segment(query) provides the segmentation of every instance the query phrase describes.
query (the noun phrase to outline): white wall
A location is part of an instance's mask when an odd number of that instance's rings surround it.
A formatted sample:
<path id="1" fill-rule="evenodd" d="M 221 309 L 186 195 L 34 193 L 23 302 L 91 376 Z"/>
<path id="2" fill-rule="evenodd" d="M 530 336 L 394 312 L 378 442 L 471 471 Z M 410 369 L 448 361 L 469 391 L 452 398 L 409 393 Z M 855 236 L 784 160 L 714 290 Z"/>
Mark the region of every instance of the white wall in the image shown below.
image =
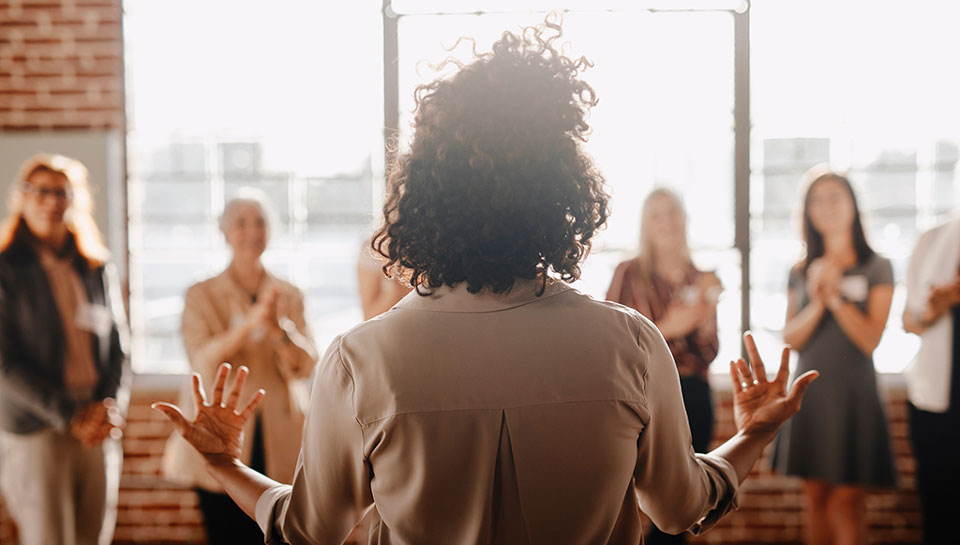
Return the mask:
<path id="1" fill-rule="evenodd" d="M 31 155 L 42 152 L 63 154 L 80 160 L 89 170 L 91 190 L 93 194 L 95 219 L 113 255 L 113 259 L 121 274 L 121 279 L 126 280 L 126 241 L 124 236 L 125 214 L 123 168 L 123 146 L 122 132 L 115 130 L 102 130 L 98 131 L 12 132 L 0 132 L 0 195 L 4 201 L 3 214 L 7 213 L 7 202 L 10 189 L 21 163 Z"/>

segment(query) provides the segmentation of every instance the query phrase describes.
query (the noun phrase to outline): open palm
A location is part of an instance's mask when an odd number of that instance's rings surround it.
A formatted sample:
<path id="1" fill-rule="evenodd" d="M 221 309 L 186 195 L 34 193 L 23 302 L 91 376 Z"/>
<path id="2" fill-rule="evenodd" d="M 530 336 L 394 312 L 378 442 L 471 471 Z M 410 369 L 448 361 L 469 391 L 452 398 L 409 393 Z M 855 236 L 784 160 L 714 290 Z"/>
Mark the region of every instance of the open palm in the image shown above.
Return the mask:
<path id="1" fill-rule="evenodd" d="M 776 378 L 772 381 L 768 380 L 764 366 L 752 335 L 747 331 L 744 338 L 750 365 L 742 358 L 730 364 L 731 377 L 733 382 L 735 423 L 739 432 L 773 435 L 782 424 L 799 410 L 805 390 L 820 374 L 816 371 L 810 371 L 797 378 L 789 392 L 787 390 L 790 347 L 785 347 L 782 352 L 780 366 Z"/>
<path id="2" fill-rule="evenodd" d="M 174 424 L 181 436 L 201 454 L 207 457 L 219 457 L 240 458 L 244 425 L 266 393 L 261 389 L 254 393 L 242 409 L 238 410 L 239 397 L 248 374 L 248 369 L 242 365 L 237 371 L 236 377 L 230 388 L 226 390 L 226 382 L 231 369 L 230 364 L 224 363 L 218 367 L 215 378 L 212 398 L 208 404 L 198 373 L 193 374 L 192 378 L 194 399 L 197 407 L 197 417 L 191 422 L 186 419 L 179 407 L 165 402 L 154 403 L 152 407 L 164 413 Z"/>

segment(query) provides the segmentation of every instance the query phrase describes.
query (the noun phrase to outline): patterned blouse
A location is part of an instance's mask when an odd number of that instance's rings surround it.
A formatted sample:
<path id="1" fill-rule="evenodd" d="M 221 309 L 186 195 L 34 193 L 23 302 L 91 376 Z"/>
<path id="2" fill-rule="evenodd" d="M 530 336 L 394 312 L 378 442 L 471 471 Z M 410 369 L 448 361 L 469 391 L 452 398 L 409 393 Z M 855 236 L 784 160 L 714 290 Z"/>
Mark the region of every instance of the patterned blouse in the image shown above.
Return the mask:
<path id="1" fill-rule="evenodd" d="M 680 297 L 684 288 L 694 285 L 701 272 L 691 264 L 679 285 L 673 286 L 665 279 L 653 273 L 650 283 L 643 281 L 639 272 L 640 264 L 635 258 L 618 264 L 606 297 L 607 299 L 635 309 L 655 323 L 661 321 L 671 301 Z M 685 336 L 671 339 L 666 339 L 678 368 L 680 376 L 697 375 L 707 379 L 710 363 L 717 357 L 719 344 L 717 333 L 716 314 L 706 325 Z"/>

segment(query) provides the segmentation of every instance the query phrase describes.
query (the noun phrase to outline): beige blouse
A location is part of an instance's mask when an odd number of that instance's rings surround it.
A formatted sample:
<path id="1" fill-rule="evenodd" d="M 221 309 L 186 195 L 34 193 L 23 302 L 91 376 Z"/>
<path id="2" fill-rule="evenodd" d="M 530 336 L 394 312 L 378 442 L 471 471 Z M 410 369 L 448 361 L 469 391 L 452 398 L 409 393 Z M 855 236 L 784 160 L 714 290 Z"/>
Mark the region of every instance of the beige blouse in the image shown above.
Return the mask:
<path id="1" fill-rule="evenodd" d="M 64 384 L 74 397 L 79 400 L 86 400 L 90 398 L 99 380 L 99 376 L 94 359 L 93 336 L 90 330 L 80 327 L 80 313 L 90 304 L 79 275 L 70 259 L 57 256 L 48 249 L 44 248 L 39 251 L 40 263 L 47 277 L 60 317 L 65 343 Z"/>
<path id="2" fill-rule="evenodd" d="M 437 289 L 431 297 L 409 294 L 394 309 L 339 336 L 328 348 L 315 379 L 302 449 L 293 485 L 279 485 L 264 492 L 256 504 L 256 518 L 270 543 L 312 544 L 341 543 L 367 510 L 376 511 L 369 543 L 389 544 L 584 543 L 636 544 L 641 542 L 640 508 L 664 531 L 704 530 L 735 505 L 739 482 L 732 466 L 722 458 L 694 453 L 680 391 L 678 375 L 665 341 L 652 324 L 632 309 L 613 303 L 597 301 L 558 281 L 537 298 L 533 281 L 520 283 L 509 295 L 471 294 L 463 287 Z"/>
<path id="3" fill-rule="evenodd" d="M 302 435 L 309 386 L 304 380 L 311 372 L 316 362 L 304 360 L 298 376 L 283 378 L 277 364 L 276 341 L 255 330 L 246 344 L 229 362 L 235 367 L 245 364 L 249 369 L 249 375 L 240 399 L 246 399 L 260 387 L 273 394 L 263 400 L 257 412 L 261 417 L 267 475 L 281 482 L 292 482 Z M 210 391 L 216 369 L 221 362 L 210 355 L 209 344 L 212 339 L 225 333 L 249 312 L 253 304 L 250 296 L 226 272 L 192 286 L 186 291 L 181 333 L 192 370 L 201 374 L 205 388 Z M 168 479 L 190 486 L 198 486 L 211 491 L 222 491 L 222 487 L 208 474 L 203 459 L 175 431 L 165 447 L 163 463 L 164 474 Z M 269 274 L 261 289 L 262 294 L 271 286 L 279 287 L 278 318 L 290 318 L 302 334 L 312 340 L 305 318 L 303 294 L 294 286 Z M 188 418 L 196 415 L 189 381 L 185 381 L 179 402 Z M 251 460 L 254 421 L 251 417 L 245 430 L 241 456 L 246 464 Z"/>

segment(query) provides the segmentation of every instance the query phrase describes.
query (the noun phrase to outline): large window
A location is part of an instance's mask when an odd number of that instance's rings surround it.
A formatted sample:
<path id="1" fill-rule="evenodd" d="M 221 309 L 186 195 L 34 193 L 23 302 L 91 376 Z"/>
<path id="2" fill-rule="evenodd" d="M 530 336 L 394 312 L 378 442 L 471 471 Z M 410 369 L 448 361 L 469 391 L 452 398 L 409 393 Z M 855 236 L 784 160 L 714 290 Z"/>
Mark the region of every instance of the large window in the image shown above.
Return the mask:
<path id="1" fill-rule="evenodd" d="M 800 177 L 810 167 L 823 161 L 848 172 L 863 210 L 868 238 L 875 249 L 892 260 L 898 284 L 888 326 L 874 360 L 879 371 L 898 372 L 911 360 L 919 339 L 902 331 L 901 319 L 905 294 L 902 284 L 910 251 L 919 234 L 957 209 L 960 149 L 960 84 L 949 60 L 960 47 L 960 36 L 954 29 L 960 17 L 960 6 L 950 2 L 923 1 L 907 3 L 859 2 L 830 2 L 802 0 L 754 0 L 751 10 L 752 203 L 752 320 L 768 344 L 778 343 L 785 313 L 787 269 L 803 254 L 799 238 Z"/>
<path id="2" fill-rule="evenodd" d="M 734 11 L 747 3 L 721 0 L 571 2 L 564 16 L 564 52 L 596 63 L 584 76 L 601 99 L 589 120 L 594 132 L 586 147 L 606 176 L 613 193 L 613 216 L 585 265 L 579 289 L 602 298 L 617 262 L 636 253 L 641 200 L 655 186 L 669 186 L 683 195 L 690 216 L 689 237 L 697 265 L 718 272 L 726 288 L 720 307 L 721 363 L 739 355 L 741 314 L 747 309 L 762 346 L 775 351 L 784 321 L 787 272 L 802 254 L 796 215 L 802 173 L 823 161 L 850 172 L 864 210 L 869 237 L 876 249 L 893 260 L 898 281 L 902 283 L 907 258 L 917 235 L 956 209 L 960 195 L 960 82 L 953 75 L 949 55 L 960 48 L 960 34 L 953 32 L 960 6 L 932 0 L 903 4 L 809 0 L 754 0 L 749 8 L 750 56 L 736 50 Z M 480 2 L 496 9 L 480 14 L 477 2 L 409 0 L 395 2 L 397 79 L 382 80 L 384 36 L 378 2 L 305 3 L 283 0 L 265 10 L 256 2 L 126 1 L 125 29 L 128 61 L 130 274 L 135 368 L 142 372 L 177 372 L 187 369 L 178 332 L 183 292 L 190 283 L 223 269 L 228 255 L 215 223 L 225 199 L 242 186 L 257 186 L 268 193 L 281 221 L 265 259 L 271 270 L 301 286 L 309 296 L 308 313 L 320 345 L 360 320 L 353 268 L 361 242 L 369 233 L 383 184 L 383 95 L 386 84 L 399 90 L 400 146 L 409 139 L 414 87 L 456 69 L 446 58 L 471 60 L 472 39 L 482 52 L 504 31 L 542 22 L 544 2 Z M 735 181 L 734 141 L 735 66 L 750 66 L 750 177 Z M 879 371 L 899 372 L 912 356 L 918 342 L 899 327 L 904 295 L 901 283 L 897 289 L 888 329 L 875 358 Z M 735 247 L 735 201 L 736 188 L 749 188 L 748 244 Z M 750 255 L 750 289 L 741 297 L 741 255 Z"/>
<path id="3" fill-rule="evenodd" d="M 244 186 L 254 186 L 266 192 L 278 221 L 264 260 L 269 271 L 298 285 L 307 295 L 307 315 L 321 349 L 337 333 L 361 319 L 354 278 L 357 254 L 369 228 L 382 183 L 381 34 L 378 6 L 346 1 L 332 5 L 284 0 L 269 4 L 216 0 L 202 2 L 129 0 L 124 4 L 130 127 L 128 137 L 131 316 L 134 367 L 137 372 L 181 372 L 187 370 L 179 329 L 185 289 L 192 283 L 222 271 L 229 256 L 216 222 L 226 200 Z"/>
<path id="4" fill-rule="evenodd" d="M 734 48 L 732 13 L 727 11 L 655 12 L 637 9 L 625 11 L 574 11 L 563 14 L 565 53 L 573 57 L 584 55 L 596 65 L 583 76 L 600 98 L 589 119 L 593 133 L 585 148 L 595 158 L 613 193 L 612 214 L 607 230 L 599 236 L 577 288 L 602 299 L 618 261 L 633 256 L 637 250 L 640 210 L 644 196 L 655 186 L 669 186 L 683 195 L 690 217 L 689 236 L 696 263 L 704 268 L 717 270 L 727 289 L 720 306 L 721 360 L 739 355 L 740 295 L 739 254 L 734 248 L 733 160 Z M 544 13 L 515 12 L 476 14 L 410 14 L 399 17 L 398 30 L 401 143 L 409 139 L 415 87 L 456 69 L 454 62 L 437 71 L 447 57 L 471 61 L 473 41 L 482 53 L 504 32 L 544 21 Z"/>

